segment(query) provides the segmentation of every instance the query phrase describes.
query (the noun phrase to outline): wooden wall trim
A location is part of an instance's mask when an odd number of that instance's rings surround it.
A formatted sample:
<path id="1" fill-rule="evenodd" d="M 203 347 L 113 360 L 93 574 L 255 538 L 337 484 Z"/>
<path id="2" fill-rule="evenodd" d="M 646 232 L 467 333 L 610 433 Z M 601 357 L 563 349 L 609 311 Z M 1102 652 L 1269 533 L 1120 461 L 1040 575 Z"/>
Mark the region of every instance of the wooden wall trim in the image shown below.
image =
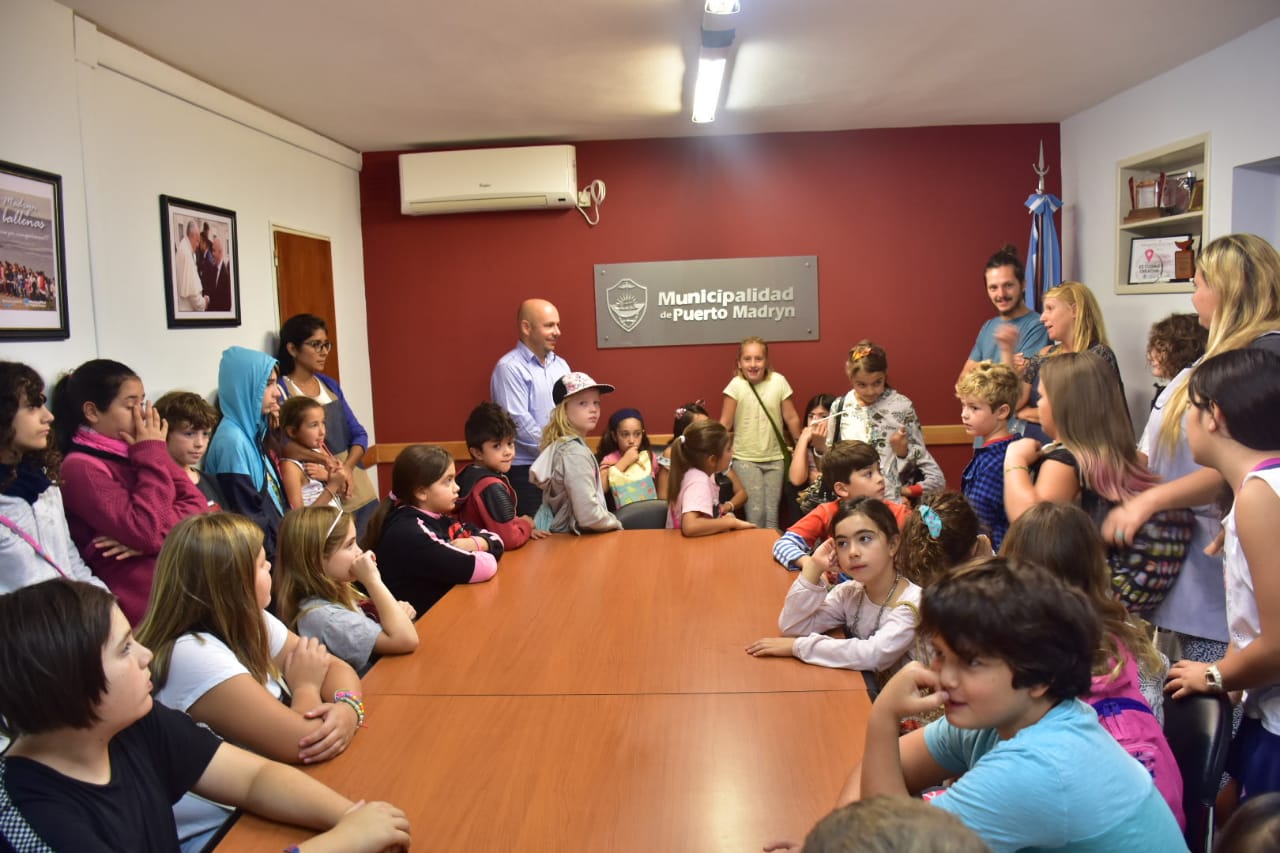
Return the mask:
<path id="1" fill-rule="evenodd" d="M 435 444 L 442 447 L 450 453 L 457 462 L 470 462 L 470 457 L 465 442 L 461 440 L 445 441 L 407 442 L 403 443 L 379 443 L 368 448 L 361 463 L 366 467 L 377 464 L 391 464 L 403 449 L 415 443 Z M 926 444 L 930 446 L 953 445 L 972 445 L 973 438 L 965 432 L 963 425 L 957 424 L 949 425 L 924 425 L 923 430 Z M 669 434 L 650 434 L 651 443 L 658 447 L 665 446 L 673 437 Z M 591 436 L 585 440 L 594 452 L 600 440 L 599 436 Z"/>

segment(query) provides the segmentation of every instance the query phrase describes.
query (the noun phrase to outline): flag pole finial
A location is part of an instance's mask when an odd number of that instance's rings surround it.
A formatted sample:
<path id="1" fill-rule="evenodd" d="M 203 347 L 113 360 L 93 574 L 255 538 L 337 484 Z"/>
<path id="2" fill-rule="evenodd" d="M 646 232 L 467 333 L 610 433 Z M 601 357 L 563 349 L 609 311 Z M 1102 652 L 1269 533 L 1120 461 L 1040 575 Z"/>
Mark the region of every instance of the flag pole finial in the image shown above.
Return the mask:
<path id="1" fill-rule="evenodd" d="M 1043 144 L 1043 140 L 1041 140 L 1039 146 L 1039 156 L 1038 165 L 1033 164 L 1033 171 L 1038 175 L 1038 182 L 1037 193 L 1044 194 L 1044 179 L 1049 170 L 1045 164 Z"/>

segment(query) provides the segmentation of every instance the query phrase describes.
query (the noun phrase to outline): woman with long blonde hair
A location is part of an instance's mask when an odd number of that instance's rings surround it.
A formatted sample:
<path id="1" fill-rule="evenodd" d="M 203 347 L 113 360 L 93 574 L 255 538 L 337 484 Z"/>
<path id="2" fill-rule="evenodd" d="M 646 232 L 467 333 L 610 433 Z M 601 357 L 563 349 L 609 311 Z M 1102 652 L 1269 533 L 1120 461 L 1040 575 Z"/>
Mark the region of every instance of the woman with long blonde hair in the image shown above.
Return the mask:
<path id="1" fill-rule="evenodd" d="M 1049 440 L 1040 425 L 1037 407 L 1040 371 L 1048 358 L 1069 353 L 1092 352 L 1106 360 L 1111 367 L 1123 398 L 1123 385 L 1116 357 L 1109 345 L 1102 313 L 1095 297 L 1087 286 L 1077 281 L 1066 281 L 1045 293 L 1041 321 L 1053 342 L 1019 366 L 1017 357 L 1010 352 L 1005 360 L 1019 369 L 1021 384 L 1019 400 L 1015 410 L 1018 417 L 1030 425 L 1023 435 L 1045 441 Z"/>
<path id="2" fill-rule="evenodd" d="M 1179 507 L 1192 507 L 1196 517 L 1196 526 L 1179 579 L 1162 605 L 1150 617 L 1153 623 L 1178 634 L 1184 659 L 1214 663 L 1225 654 L 1228 638 L 1221 558 L 1202 553 L 1219 535 L 1221 511 L 1213 504 L 1227 486 L 1216 471 L 1195 464 L 1186 439 L 1185 420 L 1188 413 L 1187 381 L 1195 364 L 1182 370 L 1159 395 L 1138 445 L 1140 457 L 1166 481 L 1125 501 L 1108 515 L 1101 532 L 1107 542 L 1129 543 L 1148 518 L 1162 510 Z M 1217 239 L 1206 245 L 1198 259 L 1192 303 L 1202 324 L 1210 331 L 1204 359 L 1233 349 L 1258 348 L 1280 352 L 1280 254 L 1268 241 L 1251 234 L 1232 234 Z"/>

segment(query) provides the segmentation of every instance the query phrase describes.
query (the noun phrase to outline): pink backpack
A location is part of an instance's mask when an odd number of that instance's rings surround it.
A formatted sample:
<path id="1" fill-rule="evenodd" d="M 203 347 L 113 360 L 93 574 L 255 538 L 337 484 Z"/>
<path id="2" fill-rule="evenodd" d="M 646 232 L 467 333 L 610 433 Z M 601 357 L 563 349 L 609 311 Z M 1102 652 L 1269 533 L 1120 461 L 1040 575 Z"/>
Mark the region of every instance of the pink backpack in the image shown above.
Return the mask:
<path id="1" fill-rule="evenodd" d="M 1183 786 L 1180 773 L 1161 726 L 1140 691 L 1136 660 L 1122 644 L 1123 664 L 1121 672 L 1114 680 L 1108 681 L 1109 675 L 1095 676 L 1089 699 L 1102 725 L 1126 751 L 1146 768 L 1174 815 L 1180 828 L 1185 829 L 1185 817 L 1182 804 Z"/>

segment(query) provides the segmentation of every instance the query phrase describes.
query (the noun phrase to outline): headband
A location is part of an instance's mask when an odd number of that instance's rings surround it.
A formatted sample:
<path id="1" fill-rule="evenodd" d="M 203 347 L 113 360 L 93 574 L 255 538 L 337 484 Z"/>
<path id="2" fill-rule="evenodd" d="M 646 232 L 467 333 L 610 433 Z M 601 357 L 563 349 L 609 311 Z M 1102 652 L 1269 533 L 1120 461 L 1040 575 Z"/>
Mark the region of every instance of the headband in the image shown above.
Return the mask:
<path id="1" fill-rule="evenodd" d="M 324 538 L 325 542 L 331 536 L 338 523 L 345 513 L 339 509 L 337 514 L 329 526 Z"/>
<path id="2" fill-rule="evenodd" d="M 643 428 L 644 422 L 643 417 L 639 411 L 633 408 L 625 408 L 614 412 L 609 419 L 608 425 L 610 430 L 616 430 L 622 421 L 631 418 L 633 418 L 641 422 Z"/>

